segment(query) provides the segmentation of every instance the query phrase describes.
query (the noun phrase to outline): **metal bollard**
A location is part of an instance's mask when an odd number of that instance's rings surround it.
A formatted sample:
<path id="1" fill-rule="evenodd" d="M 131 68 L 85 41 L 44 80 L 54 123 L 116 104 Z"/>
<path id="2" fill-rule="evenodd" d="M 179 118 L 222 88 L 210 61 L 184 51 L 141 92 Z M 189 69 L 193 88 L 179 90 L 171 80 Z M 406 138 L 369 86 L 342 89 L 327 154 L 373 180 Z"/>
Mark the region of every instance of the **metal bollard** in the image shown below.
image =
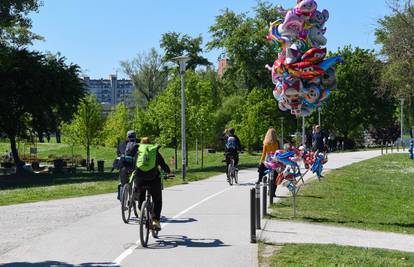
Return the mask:
<path id="1" fill-rule="evenodd" d="M 269 184 L 269 205 L 272 205 L 273 203 L 274 187 L 275 186 L 274 181 L 276 179 L 271 178 L 274 177 L 274 172 L 272 172 L 271 174 L 270 172 L 268 184 Z"/>
<path id="2" fill-rule="evenodd" d="M 251 243 L 255 243 L 257 242 L 256 237 L 256 227 L 255 223 L 256 223 L 255 217 L 256 213 L 255 208 L 255 188 L 251 188 L 250 193 L 250 225 Z"/>
<path id="3" fill-rule="evenodd" d="M 262 197 L 263 195 L 262 200 L 262 211 L 263 217 L 267 215 L 267 179 L 265 176 L 263 180 Z"/>
<path id="4" fill-rule="evenodd" d="M 261 221 L 260 202 L 260 184 L 256 184 L 255 193 L 256 214 L 256 229 L 261 229 Z"/>

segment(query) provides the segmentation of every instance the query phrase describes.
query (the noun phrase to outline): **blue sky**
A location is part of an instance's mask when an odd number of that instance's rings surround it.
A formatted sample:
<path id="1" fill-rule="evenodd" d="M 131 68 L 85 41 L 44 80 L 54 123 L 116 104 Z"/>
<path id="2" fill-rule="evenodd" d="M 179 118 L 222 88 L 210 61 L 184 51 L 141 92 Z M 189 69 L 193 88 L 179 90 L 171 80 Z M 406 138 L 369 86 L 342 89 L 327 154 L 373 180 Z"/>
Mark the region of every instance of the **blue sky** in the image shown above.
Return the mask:
<path id="1" fill-rule="evenodd" d="M 205 43 L 210 39 L 209 28 L 214 22 L 216 16 L 220 14 L 220 10 L 227 8 L 237 12 L 252 12 L 252 7 L 256 5 L 256 0 L 210 0 L 206 1 L 190 0 L 153 0 L 149 1 L 137 0 L 44 0 L 44 5 L 37 14 L 32 15 L 34 32 L 45 37 L 45 41 L 34 43 L 34 49 L 42 51 L 61 52 L 68 60 L 81 66 L 85 73 L 93 78 L 100 78 L 116 72 L 122 77 L 119 66 L 119 61 L 133 58 L 138 53 L 147 51 L 152 47 L 157 48 L 160 52 L 159 41 L 163 33 L 173 31 L 184 33 L 193 36 L 202 35 Z M 377 20 L 390 12 L 384 0 L 318 0 L 318 9 L 328 9 L 330 13 L 330 18 L 326 25 L 328 29 L 326 36 L 328 40 L 328 50 L 334 50 L 347 44 L 372 49 L 379 49 L 374 43 L 374 32 Z M 297 0 L 278 0 L 273 2 L 287 8 L 293 7 Z M 204 55 L 215 64 L 219 51 L 212 51 Z"/>

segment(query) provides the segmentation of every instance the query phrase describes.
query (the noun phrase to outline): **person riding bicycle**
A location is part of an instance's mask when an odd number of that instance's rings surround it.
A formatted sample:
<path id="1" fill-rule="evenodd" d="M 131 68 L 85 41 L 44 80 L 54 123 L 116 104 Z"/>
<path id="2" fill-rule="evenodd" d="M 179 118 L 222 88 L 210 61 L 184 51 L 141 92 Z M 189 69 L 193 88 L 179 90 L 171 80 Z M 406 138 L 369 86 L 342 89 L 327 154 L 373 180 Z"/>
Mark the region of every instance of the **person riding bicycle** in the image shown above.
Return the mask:
<path id="1" fill-rule="evenodd" d="M 119 171 L 120 183 L 118 186 L 118 199 L 120 199 L 120 191 L 124 184 L 128 182 L 129 176 L 132 172 L 134 170 L 136 158 L 138 150 L 138 146 L 135 131 L 129 130 L 127 133 L 127 140 L 120 144 L 117 148 L 117 154 L 120 158 L 119 163 L 120 173 Z"/>
<path id="2" fill-rule="evenodd" d="M 235 134 L 235 129 L 231 127 L 228 131 L 228 133 L 225 137 L 225 152 L 226 170 L 230 162 L 230 157 L 233 157 L 235 167 L 237 168 L 239 160 L 239 155 L 238 153 L 242 150 L 240 140 Z"/>
<path id="3" fill-rule="evenodd" d="M 138 208 L 141 209 L 141 206 L 145 199 L 145 189 L 148 188 L 154 203 L 154 213 L 153 227 L 157 230 L 161 230 L 160 222 L 162 206 L 162 186 L 160 172 L 158 167 L 161 167 L 162 170 L 169 175 L 171 175 L 171 171 L 159 151 L 159 146 L 155 144 L 150 144 L 150 141 L 148 137 L 142 138 L 138 148 L 138 154 L 133 178 L 135 179 L 139 196 L 139 201 Z"/>
<path id="4" fill-rule="evenodd" d="M 265 136 L 263 143 L 263 148 L 258 170 L 259 174 L 258 180 L 257 183 L 261 183 L 264 175 L 267 168 L 265 167 L 264 162 L 269 154 L 270 153 L 274 153 L 281 148 L 274 128 L 269 128 Z"/>

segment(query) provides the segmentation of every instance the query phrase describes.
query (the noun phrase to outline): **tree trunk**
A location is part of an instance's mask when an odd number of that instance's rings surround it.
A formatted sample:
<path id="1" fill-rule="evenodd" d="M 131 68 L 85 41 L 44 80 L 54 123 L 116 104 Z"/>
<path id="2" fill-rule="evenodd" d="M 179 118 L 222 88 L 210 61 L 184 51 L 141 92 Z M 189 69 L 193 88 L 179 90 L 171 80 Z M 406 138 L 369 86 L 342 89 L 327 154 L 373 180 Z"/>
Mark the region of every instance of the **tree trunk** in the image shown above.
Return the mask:
<path id="1" fill-rule="evenodd" d="M 13 157 L 13 159 L 16 165 L 16 172 L 19 173 L 23 171 L 24 162 L 21 161 L 19 157 L 17 148 L 16 143 L 16 137 L 11 135 L 8 135 L 9 141 L 10 139 L 10 144 Z"/>
<path id="2" fill-rule="evenodd" d="M 87 170 L 89 170 L 90 162 L 90 146 L 89 142 L 87 142 L 86 147 L 86 151 L 87 155 L 86 156 L 86 160 Z"/>
<path id="3" fill-rule="evenodd" d="M 196 138 L 196 163 L 198 166 L 198 138 Z"/>
<path id="4" fill-rule="evenodd" d="M 204 164 L 204 146 L 203 137 L 201 140 L 201 167 L 203 170 Z"/>

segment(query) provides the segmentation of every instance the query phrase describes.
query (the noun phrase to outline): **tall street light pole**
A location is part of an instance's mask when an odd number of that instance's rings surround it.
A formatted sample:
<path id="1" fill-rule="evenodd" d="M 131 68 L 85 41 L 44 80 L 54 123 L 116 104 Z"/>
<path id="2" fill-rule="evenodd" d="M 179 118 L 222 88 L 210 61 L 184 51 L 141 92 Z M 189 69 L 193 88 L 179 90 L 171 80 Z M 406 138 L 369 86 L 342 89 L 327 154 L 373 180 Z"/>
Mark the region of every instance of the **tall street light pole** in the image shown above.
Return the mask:
<path id="1" fill-rule="evenodd" d="M 185 181 L 186 173 L 186 157 L 187 153 L 186 148 L 186 142 L 185 109 L 185 100 L 184 81 L 184 77 L 187 63 L 190 59 L 190 57 L 186 56 L 179 56 L 172 59 L 175 61 L 179 64 L 180 69 L 181 83 L 181 131 L 182 139 L 181 143 L 182 151 L 182 177 L 183 181 Z"/>

